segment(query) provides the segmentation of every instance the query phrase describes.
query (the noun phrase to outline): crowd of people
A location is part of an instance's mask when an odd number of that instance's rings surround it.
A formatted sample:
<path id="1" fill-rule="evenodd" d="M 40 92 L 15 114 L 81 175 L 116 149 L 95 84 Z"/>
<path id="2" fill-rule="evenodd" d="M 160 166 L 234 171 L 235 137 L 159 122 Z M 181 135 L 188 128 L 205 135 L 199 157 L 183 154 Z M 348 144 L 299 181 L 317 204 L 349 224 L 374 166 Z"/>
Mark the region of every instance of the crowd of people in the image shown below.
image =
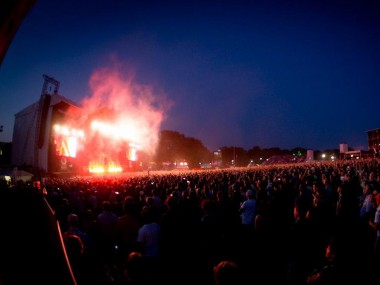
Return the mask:
<path id="1" fill-rule="evenodd" d="M 151 172 L 147 174 L 60 178 L 45 178 L 42 182 L 43 193 L 52 208 L 59 223 L 69 260 L 79 284 L 119 285 L 124 284 L 147 284 L 153 282 L 163 282 L 167 284 L 200 284 L 211 285 L 238 284 L 245 280 L 250 280 L 252 284 L 329 284 L 361 279 L 361 284 L 378 277 L 375 273 L 380 261 L 380 159 L 371 158 L 330 162 L 315 162 L 227 169 L 178 172 Z"/>

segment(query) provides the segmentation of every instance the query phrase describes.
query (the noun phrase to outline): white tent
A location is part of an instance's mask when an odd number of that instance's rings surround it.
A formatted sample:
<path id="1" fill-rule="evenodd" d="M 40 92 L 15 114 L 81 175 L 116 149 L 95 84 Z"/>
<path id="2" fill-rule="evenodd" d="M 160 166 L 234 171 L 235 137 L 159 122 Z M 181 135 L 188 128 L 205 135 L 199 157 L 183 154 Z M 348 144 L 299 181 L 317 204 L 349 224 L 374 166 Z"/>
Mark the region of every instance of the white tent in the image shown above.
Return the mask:
<path id="1" fill-rule="evenodd" d="M 17 171 L 13 171 L 13 173 L 15 181 L 19 181 L 22 180 L 23 182 L 27 182 L 32 180 L 33 174 L 23 170 L 15 170 Z"/>
<path id="2" fill-rule="evenodd" d="M 4 169 L 0 171 L 0 178 L 8 181 L 12 179 L 14 181 L 20 181 L 20 180 L 24 182 L 32 181 L 33 174 L 23 170 L 13 169 L 14 170 L 8 169 Z"/>

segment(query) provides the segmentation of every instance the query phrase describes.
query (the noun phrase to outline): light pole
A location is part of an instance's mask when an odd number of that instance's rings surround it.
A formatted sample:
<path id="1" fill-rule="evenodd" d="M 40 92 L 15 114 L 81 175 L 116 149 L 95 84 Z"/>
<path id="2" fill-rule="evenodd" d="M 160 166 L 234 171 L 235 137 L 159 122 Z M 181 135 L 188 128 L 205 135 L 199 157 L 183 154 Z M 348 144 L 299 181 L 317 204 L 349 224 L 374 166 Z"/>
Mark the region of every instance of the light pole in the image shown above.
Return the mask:
<path id="1" fill-rule="evenodd" d="M 233 148 L 233 166 L 235 166 L 235 145 Z"/>

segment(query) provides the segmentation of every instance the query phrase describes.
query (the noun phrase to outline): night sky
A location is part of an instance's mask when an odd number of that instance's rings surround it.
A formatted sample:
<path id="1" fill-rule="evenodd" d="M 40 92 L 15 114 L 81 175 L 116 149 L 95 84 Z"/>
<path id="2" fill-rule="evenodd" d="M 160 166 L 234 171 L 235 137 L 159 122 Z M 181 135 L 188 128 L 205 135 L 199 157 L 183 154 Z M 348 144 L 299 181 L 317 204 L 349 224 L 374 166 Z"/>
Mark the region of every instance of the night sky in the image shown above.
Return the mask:
<path id="1" fill-rule="evenodd" d="M 355 149 L 367 149 L 367 131 L 380 127 L 380 3 L 365 1 L 191 1 L 125 1 L 119 0 L 95 1 L 73 0 L 63 1 L 39 0 L 22 23 L 11 44 L 0 68 L 0 124 L 4 126 L 0 141 L 12 141 L 14 115 L 40 98 L 44 73 L 60 81 L 60 94 L 80 104 L 85 97 L 91 97 L 90 78 L 97 69 L 118 70 L 122 77 L 141 86 L 149 87 L 165 107 L 165 115 L 160 128 L 177 131 L 187 136 L 199 139 L 211 151 L 224 146 L 239 146 L 248 150 L 254 146 L 288 149 L 299 147 L 317 150 L 336 149 L 342 142 Z"/>

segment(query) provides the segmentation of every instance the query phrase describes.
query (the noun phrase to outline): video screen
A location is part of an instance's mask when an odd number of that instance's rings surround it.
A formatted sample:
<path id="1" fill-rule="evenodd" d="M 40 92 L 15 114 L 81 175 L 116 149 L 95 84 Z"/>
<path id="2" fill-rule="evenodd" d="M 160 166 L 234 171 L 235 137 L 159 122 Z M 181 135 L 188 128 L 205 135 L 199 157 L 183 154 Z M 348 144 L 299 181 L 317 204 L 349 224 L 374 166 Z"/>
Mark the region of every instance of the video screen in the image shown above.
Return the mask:
<path id="1" fill-rule="evenodd" d="M 78 146 L 84 136 L 84 132 L 83 131 L 67 127 L 67 126 L 56 124 L 53 128 L 53 136 L 55 148 L 55 152 L 56 156 L 61 157 L 69 157 L 74 158 L 77 156 Z"/>

